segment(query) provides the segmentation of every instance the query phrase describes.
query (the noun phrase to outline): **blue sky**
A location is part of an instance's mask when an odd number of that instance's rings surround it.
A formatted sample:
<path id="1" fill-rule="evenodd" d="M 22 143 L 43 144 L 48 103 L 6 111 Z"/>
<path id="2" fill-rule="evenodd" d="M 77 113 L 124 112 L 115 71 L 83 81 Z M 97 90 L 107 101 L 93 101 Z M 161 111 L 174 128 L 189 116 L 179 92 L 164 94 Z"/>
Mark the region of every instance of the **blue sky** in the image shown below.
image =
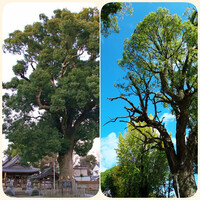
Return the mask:
<path id="1" fill-rule="evenodd" d="M 101 37 L 101 171 L 105 171 L 105 170 L 110 168 L 116 164 L 116 154 L 114 149 L 117 148 L 118 135 L 125 132 L 126 123 L 115 122 L 113 123 L 109 123 L 103 126 L 110 118 L 114 118 L 118 116 L 123 116 L 127 115 L 127 114 L 123 106 L 127 106 L 123 100 L 116 100 L 112 102 L 106 98 L 116 97 L 120 95 L 120 89 L 114 87 L 114 83 L 123 82 L 123 76 L 125 76 L 125 72 L 117 65 L 117 60 L 122 58 L 123 48 L 123 44 L 125 39 L 130 37 L 138 23 L 143 20 L 145 16 L 151 12 L 155 12 L 160 7 L 169 9 L 172 14 L 176 14 L 186 21 L 186 17 L 183 14 L 188 6 L 193 9 L 194 5 L 189 3 L 132 3 L 133 10 L 133 17 L 125 16 L 117 22 L 119 22 L 120 32 L 118 33 L 113 33 L 106 38 Z M 161 109 L 160 117 L 164 116 L 165 118 L 164 122 L 166 127 L 168 131 L 172 133 L 172 139 L 175 143 L 175 129 L 176 125 L 173 114 L 171 116 L 169 109 L 164 109 L 160 107 Z M 137 107 L 137 100 L 132 99 Z"/>

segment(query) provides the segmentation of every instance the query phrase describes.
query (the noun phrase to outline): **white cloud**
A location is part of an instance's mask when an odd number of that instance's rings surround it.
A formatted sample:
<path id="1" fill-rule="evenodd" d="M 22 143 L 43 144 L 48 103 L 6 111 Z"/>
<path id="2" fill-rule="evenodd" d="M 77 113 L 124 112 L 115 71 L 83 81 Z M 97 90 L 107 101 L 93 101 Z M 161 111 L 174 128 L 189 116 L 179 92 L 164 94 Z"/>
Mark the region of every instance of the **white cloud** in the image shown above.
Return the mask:
<path id="1" fill-rule="evenodd" d="M 107 137 L 101 138 L 101 171 L 105 171 L 105 170 L 110 168 L 116 164 L 116 159 L 117 157 L 115 149 L 117 148 L 118 143 L 118 139 L 116 135 L 116 133 L 112 132 Z"/>
<path id="2" fill-rule="evenodd" d="M 173 144 L 174 144 L 175 147 L 176 145 L 176 138 L 172 137 L 171 139 Z"/>
<path id="3" fill-rule="evenodd" d="M 161 119 L 164 118 L 163 121 L 163 122 L 167 122 L 165 123 L 170 122 L 175 120 L 175 116 L 169 113 L 164 113 L 161 117 Z"/>
<path id="4" fill-rule="evenodd" d="M 93 142 L 93 147 L 92 148 L 88 153 L 88 155 L 92 155 L 91 154 L 95 156 L 98 162 L 100 162 L 100 138 L 98 137 L 99 138 L 95 138 Z"/>
<path id="5" fill-rule="evenodd" d="M 104 172 L 109 168 L 105 168 L 105 167 L 101 165 L 100 170 L 102 172 Z"/>

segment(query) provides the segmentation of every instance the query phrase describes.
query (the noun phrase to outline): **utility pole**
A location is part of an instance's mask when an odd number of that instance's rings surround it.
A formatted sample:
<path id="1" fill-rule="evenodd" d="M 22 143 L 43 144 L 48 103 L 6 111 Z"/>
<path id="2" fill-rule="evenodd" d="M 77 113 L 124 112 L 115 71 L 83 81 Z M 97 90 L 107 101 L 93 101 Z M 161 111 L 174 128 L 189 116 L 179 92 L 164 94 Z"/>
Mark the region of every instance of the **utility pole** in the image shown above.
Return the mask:
<path id="1" fill-rule="evenodd" d="M 53 160 L 54 164 L 53 167 L 54 173 L 53 171 L 54 179 L 54 191 L 55 189 L 55 157 Z"/>

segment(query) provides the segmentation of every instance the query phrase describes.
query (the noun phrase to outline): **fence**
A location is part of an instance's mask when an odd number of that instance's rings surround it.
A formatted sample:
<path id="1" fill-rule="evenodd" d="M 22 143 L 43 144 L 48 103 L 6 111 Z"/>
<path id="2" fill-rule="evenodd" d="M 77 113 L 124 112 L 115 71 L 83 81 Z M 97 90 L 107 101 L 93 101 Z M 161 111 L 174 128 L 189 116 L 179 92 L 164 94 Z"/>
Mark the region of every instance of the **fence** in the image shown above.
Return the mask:
<path id="1" fill-rule="evenodd" d="M 87 197 L 85 196 L 89 195 L 93 196 L 96 195 L 99 189 L 99 181 L 80 181 L 76 182 L 76 190 L 73 194 L 71 188 L 64 188 L 58 189 L 58 188 L 54 190 L 55 189 L 45 189 L 41 190 L 40 194 L 44 197 Z"/>
<path id="2" fill-rule="evenodd" d="M 44 191 L 40 194 L 44 197 L 85 197 L 85 190 L 83 189 L 77 189 L 75 193 L 72 193 L 72 191 L 68 189 L 58 189 L 52 190 L 54 189 L 49 189 Z"/>

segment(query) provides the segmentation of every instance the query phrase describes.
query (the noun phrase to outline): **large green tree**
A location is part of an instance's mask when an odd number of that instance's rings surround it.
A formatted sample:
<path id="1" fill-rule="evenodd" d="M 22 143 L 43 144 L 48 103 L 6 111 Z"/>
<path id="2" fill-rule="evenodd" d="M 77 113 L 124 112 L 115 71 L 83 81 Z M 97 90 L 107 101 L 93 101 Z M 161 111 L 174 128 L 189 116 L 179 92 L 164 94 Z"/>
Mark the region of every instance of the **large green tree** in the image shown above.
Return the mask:
<path id="1" fill-rule="evenodd" d="M 20 149 L 23 159 L 27 161 L 33 162 L 37 161 L 45 156 L 54 153 L 58 153 L 58 159 L 61 175 L 73 175 L 73 163 L 72 161 L 73 151 L 82 156 L 84 156 L 91 148 L 93 143 L 93 139 L 99 135 L 98 129 L 99 115 L 99 65 L 98 61 L 99 53 L 99 16 L 97 8 L 85 8 L 79 13 L 72 13 L 66 9 L 54 11 L 54 15 L 50 19 L 42 13 L 40 16 L 40 21 L 26 26 L 23 31 L 17 30 L 9 34 L 3 45 L 4 51 L 13 54 L 18 54 L 22 56 L 22 60 L 18 60 L 13 69 L 15 75 L 10 82 L 3 83 L 3 88 L 11 92 L 5 93 L 3 97 L 3 111 L 4 117 L 3 132 L 9 140 L 15 144 Z M 80 56 L 86 55 L 84 59 Z"/>
<path id="2" fill-rule="evenodd" d="M 197 50 L 197 25 L 191 16 L 188 21 L 183 21 L 177 15 L 173 15 L 166 9 L 159 8 L 156 12 L 152 12 L 143 19 L 136 27 L 130 39 L 125 39 L 123 58 L 119 61 L 119 65 L 124 69 L 128 70 L 125 83 L 118 86 L 124 89 L 126 95 L 132 96 L 139 101 L 138 107 L 134 100 L 124 95 L 110 99 L 113 100 L 122 99 L 130 105 L 125 107 L 127 111 L 129 120 L 125 120 L 124 116 L 119 116 L 111 121 L 115 121 L 123 117 L 123 121 L 127 121 L 132 123 L 145 122 L 145 127 L 152 127 L 160 133 L 160 137 L 155 137 L 147 138 L 146 143 L 152 142 L 156 142 L 156 147 L 161 150 L 165 151 L 168 161 L 171 173 L 173 176 L 173 185 L 177 195 L 183 197 L 189 197 L 195 194 L 197 188 L 194 176 L 193 166 L 197 153 Z M 162 106 L 168 107 L 175 116 L 176 122 L 176 128 L 175 132 L 176 142 L 176 149 L 174 146 L 170 135 L 159 113 Z M 148 116 L 149 109 L 154 110 L 153 119 Z M 161 143 L 165 143 L 162 148 Z M 139 127 L 135 124 L 135 128 Z"/>

